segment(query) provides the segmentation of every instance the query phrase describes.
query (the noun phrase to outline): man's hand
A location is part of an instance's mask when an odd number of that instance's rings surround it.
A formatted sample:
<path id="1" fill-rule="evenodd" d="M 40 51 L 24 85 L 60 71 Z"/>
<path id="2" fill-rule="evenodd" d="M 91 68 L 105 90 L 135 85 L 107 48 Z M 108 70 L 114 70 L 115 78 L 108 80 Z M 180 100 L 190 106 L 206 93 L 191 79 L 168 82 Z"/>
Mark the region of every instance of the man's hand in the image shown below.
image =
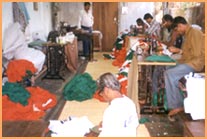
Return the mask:
<path id="1" fill-rule="evenodd" d="M 182 50 L 173 46 L 169 46 L 171 47 L 168 47 L 168 50 L 173 53 L 180 53 L 181 55 Z"/>

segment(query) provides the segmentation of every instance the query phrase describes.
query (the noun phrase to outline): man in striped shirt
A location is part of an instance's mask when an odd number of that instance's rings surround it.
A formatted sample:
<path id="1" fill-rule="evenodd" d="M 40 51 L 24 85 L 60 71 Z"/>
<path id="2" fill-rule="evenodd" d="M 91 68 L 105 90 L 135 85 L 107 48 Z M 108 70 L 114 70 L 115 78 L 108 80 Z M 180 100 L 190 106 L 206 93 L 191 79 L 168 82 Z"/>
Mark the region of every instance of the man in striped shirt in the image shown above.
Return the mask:
<path id="1" fill-rule="evenodd" d="M 149 24 L 149 28 L 147 28 L 145 33 L 148 35 L 153 36 L 158 39 L 162 38 L 161 37 L 161 32 L 160 34 L 161 30 L 161 27 L 159 22 L 157 22 L 154 18 L 153 20 L 153 16 L 149 13 L 148 13 L 144 15 L 144 20 Z"/>

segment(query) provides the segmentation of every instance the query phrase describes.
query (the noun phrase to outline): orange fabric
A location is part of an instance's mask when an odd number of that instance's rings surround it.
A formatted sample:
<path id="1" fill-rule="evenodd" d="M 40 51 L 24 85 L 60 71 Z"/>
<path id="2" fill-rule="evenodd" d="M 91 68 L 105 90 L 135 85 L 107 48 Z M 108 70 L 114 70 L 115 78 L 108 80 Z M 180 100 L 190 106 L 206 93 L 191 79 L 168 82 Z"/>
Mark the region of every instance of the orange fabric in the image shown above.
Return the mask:
<path id="1" fill-rule="evenodd" d="M 128 80 L 124 80 L 126 81 L 122 81 L 120 84 L 121 86 L 121 93 L 127 96 L 127 86 Z"/>
<path id="2" fill-rule="evenodd" d="M 98 90 L 94 93 L 93 98 L 95 98 L 102 102 L 106 102 L 103 97 L 98 94 Z"/>
<path id="3" fill-rule="evenodd" d="M 112 63 L 112 65 L 116 66 L 121 67 L 125 60 L 127 52 L 126 51 L 126 47 L 121 47 L 123 48 L 119 51 L 117 51 L 115 59 Z"/>
<path id="4" fill-rule="evenodd" d="M 9 100 L 9 98 L 5 95 L 3 96 L 2 97 L 2 118 L 3 122 L 5 120 L 36 120 L 43 116 L 44 116 L 45 112 L 43 111 L 34 112 L 33 109 L 32 101 L 27 101 L 30 103 L 26 106 L 24 106 L 19 103 L 15 103 Z"/>
<path id="5" fill-rule="evenodd" d="M 127 86 L 128 80 L 127 80 L 120 82 L 121 88 L 121 93 L 125 95 L 127 95 Z M 120 75 L 116 78 L 119 80 L 125 77 L 123 74 L 118 74 Z"/>
<path id="6" fill-rule="evenodd" d="M 39 87 L 27 87 L 26 90 L 30 92 L 32 97 L 29 99 L 32 99 L 33 104 L 41 110 L 45 110 L 51 108 L 56 105 L 57 102 L 56 97 L 55 95 L 51 93 L 47 90 L 45 90 Z M 52 100 L 49 104 L 44 107 L 41 105 L 45 103 L 50 99 L 52 99 Z"/>
<path id="7" fill-rule="evenodd" d="M 6 72 L 8 79 L 9 82 L 15 82 L 20 81 L 22 80 L 22 76 L 23 78 L 26 74 L 27 69 L 28 70 L 32 72 L 33 74 L 38 70 L 33 66 L 35 65 L 31 62 L 30 61 L 21 59 L 22 60 L 13 60 L 9 62 Z"/>
<path id="8" fill-rule="evenodd" d="M 26 106 L 24 106 L 19 103 L 15 103 L 9 100 L 9 99 L 6 95 L 2 96 L 2 120 L 37 120 L 45 115 L 45 110 L 46 110 L 55 106 L 57 102 L 56 98 L 57 97 L 46 90 L 42 89 L 38 87 L 27 87 L 29 88 L 25 88 L 31 93 L 31 97 L 28 100 L 28 105 Z M 51 102 L 47 105 L 44 107 L 41 105 L 44 104 L 50 99 L 52 99 L 52 102 Z M 36 108 L 40 110 L 38 111 L 34 111 L 33 106 L 38 107 Z"/>

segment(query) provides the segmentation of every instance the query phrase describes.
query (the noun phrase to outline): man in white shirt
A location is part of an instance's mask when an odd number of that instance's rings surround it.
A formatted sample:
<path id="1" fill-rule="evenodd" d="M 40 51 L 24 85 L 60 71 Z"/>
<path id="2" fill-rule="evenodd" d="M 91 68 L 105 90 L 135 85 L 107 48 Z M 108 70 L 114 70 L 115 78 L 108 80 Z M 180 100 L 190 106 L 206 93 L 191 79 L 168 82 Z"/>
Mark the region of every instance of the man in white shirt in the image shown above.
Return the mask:
<path id="1" fill-rule="evenodd" d="M 101 75 L 97 81 L 98 91 L 99 89 L 99 95 L 101 95 L 105 100 L 109 102 L 109 105 L 104 112 L 103 116 L 103 120 L 100 126 L 101 126 L 101 131 L 99 135 L 99 137 L 136 137 L 136 130 L 139 124 L 136 108 L 135 104 L 134 103 L 131 99 L 124 95 L 120 93 L 120 84 L 116 77 L 112 74 L 110 73 L 106 73 L 102 75 Z"/>
<path id="2" fill-rule="evenodd" d="M 81 10 L 80 12 L 79 19 L 78 28 L 81 29 L 81 28 L 85 30 L 87 30 L 87 29 L 91 31 L 92 31 L 92 27 L 94 23 L 94 18 L 92 14 L 92 11 L 90 10 L 91 4 L 89 2 L 85 2 L 84 5 L 84 10 Z"/>
<path id="3" fill-rule="evenodd" d="M 90 53 L 88 52 L 90 52 L 90 48 L 92 44 L 91 35 L 92 37 L 92 27 L 94 22 L 94 18 L 90 9 L 91 5 L 89 2 L 85 2 L 84 5 L 84 10 L 81 10 L 80 13 L 79 17 L 78 28 L 81 29 L 81 34 L 83 35 L 80 35 L 80 40 L 84 41 L 83 42 L 83 52 L 84 56 L 88 57 Z"/>

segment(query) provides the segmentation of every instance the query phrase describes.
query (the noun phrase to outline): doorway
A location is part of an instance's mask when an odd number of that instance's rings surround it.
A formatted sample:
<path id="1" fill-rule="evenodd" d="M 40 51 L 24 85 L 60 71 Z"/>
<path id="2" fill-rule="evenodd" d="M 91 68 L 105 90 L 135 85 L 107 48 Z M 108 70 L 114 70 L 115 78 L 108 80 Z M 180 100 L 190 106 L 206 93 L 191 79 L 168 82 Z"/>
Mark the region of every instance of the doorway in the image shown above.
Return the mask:
<path id="1" fill-rule="evenodd" d="M 112 51 L 113 45 L 113 44 L 115 41 L 118 34 L 118 25 L 114 20 L 114 19 L 118 19 L 118 3 L 116 2 L 94 2 L 93 5 L 94 26 L 93 30 L 98 30 L 102 32 L 103 36 L 102 43 L 102 50 L 105 51 Z"/>

